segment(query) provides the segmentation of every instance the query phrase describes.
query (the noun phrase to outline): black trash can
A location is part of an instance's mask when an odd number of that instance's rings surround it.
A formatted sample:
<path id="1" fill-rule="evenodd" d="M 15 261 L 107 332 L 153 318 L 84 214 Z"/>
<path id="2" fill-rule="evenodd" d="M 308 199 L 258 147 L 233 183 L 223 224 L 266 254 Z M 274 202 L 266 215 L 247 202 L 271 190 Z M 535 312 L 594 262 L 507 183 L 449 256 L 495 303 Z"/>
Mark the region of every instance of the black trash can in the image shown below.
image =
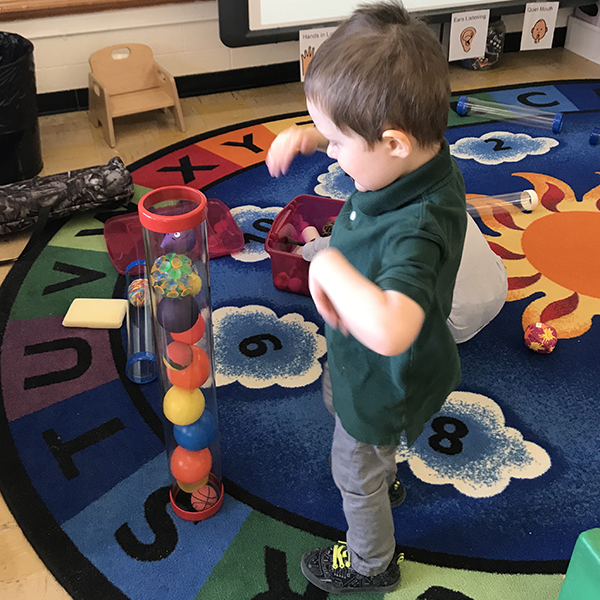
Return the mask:
<path id="1" fill-rule="evenodd" d="M 36 96 L 36 86 L 33 53 L 33 43 L 17 34 L 0 31 L 0 185 L 31 178 L 38 174 L 43 167 Z"/>

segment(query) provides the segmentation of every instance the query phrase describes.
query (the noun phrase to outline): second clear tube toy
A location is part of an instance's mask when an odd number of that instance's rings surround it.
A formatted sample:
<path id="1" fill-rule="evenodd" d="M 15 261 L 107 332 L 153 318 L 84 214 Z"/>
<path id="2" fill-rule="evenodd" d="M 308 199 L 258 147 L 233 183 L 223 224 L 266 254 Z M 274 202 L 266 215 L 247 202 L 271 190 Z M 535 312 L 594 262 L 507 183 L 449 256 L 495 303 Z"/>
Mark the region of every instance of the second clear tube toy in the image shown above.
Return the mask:
<path id="1" fill-rule="evenodd" d="M 560 133 L 563 123 L 563 113 L 554 113 L 531 107 L 516 105 L 505 104 L 497 102 L 485 100 L 470 96 L 461 96 L 457 103 L 456 112 L 461 116 L 482 116 L 487 117 L 493 120 L 504 121 L 517 121 L 527 126 L 549 130 L 555 133 Z"/>

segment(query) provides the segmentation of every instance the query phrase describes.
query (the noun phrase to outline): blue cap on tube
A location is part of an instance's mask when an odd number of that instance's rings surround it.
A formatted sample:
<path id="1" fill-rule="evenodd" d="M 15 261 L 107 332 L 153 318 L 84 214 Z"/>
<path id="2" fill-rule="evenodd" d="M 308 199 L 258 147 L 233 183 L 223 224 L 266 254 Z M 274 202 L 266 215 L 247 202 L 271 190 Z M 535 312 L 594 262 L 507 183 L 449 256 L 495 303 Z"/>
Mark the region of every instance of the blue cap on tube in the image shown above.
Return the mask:
<path id="1" fill-rule="evenodd" d="M 553 133 L 560 133 L 563 123 L 563 114 L 561 113 L 556 113 L 554 117 L 552 128 Z"/>
<path id="2" fill-rule="evenodd" d="M 143 384 L 151 382 L 157 377 L 158 371 L 156 363 L 156 359 L 154 353 L 144 351 L 133 354 L 127 359 L 126 366 L 126 373 L 128 378 L 134 383 L 139 384 Z"/>
<path id="3" fill-rule="evenodd" d="M 461 96 L 457 102 L 456 111 L 460 116 L 464 116 L 466 113 L 468 109 L 468 97 L 466 96 Z"/>
<path id="4" fill-rule="evenodd" d="M 590 134 L 589 141 L 590 145 L 594 146 L 599 144 L 600 138 L 600 127 L 595 127 Z"/>

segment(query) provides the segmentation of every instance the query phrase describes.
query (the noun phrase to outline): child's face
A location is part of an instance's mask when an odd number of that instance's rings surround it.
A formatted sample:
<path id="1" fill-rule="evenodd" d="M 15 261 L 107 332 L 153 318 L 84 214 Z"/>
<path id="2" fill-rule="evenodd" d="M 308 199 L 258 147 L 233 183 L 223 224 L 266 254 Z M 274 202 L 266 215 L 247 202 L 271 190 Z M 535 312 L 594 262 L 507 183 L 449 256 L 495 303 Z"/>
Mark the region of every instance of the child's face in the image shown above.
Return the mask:
<path id="1" fill-rule="evenodd" d="M 346 134 L 339 130 L 329 117 L 312 103 L 308 101 L 306 106 L 317 129 L 328 141 L 327 155 L 331 158 L 337 160 L 340 166 L 354 181 L 356 189 L 361 192 L 379 190 L 394 182 L 402 173 L 398 172 L 399 166 L 398 160 L 390 156 L 389 149 L 384 141 L 377 142 L 371 149 L 364 138 L 353 132 Z"/>

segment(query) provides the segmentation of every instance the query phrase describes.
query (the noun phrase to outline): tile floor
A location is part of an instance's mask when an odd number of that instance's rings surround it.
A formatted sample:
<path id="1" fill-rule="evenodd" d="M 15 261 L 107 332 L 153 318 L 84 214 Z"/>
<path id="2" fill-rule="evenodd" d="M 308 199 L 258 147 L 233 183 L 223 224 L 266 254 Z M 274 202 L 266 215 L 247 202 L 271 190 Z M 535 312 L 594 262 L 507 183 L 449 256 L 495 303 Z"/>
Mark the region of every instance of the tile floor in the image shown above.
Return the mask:
<path id="1" fill-rule="evenodd" d="M 40 124 L 44 169 L 40 175 L 46 175 L 104 163 L 117 154 L 128 164 L 159 149 L 191 136 L 207 131 L 262 117 L 305 110 L 305 102 L 301 83 L 280 85 L 182 99 L 182 104 L 187 130 L 184 134 L 176 129 L 170 113 L 155 112 L 117 119 L 115 129 L 117 145 L 113 150 L 105 143 L 101 131 L 89 124 L 87 111 L 40 117 Z M 506 54 L 499 68 L 485 72 L 472 72 L 451 64 L 452 88 L 456 91 L 530 82 L 569 79 L 600 78 L 600 65 L 581 58 L 561 48 L 549 50 Z M 0 598 L 8 600 L 69 600 L 69 596 L 48 571 L 29 545 L 4 502 L 0 496 Z M 0 237 L 0 260 L 17 256 L 30 237 L 25 233 Z M 0 266 L 0 283 L 11 266 Z"/>

